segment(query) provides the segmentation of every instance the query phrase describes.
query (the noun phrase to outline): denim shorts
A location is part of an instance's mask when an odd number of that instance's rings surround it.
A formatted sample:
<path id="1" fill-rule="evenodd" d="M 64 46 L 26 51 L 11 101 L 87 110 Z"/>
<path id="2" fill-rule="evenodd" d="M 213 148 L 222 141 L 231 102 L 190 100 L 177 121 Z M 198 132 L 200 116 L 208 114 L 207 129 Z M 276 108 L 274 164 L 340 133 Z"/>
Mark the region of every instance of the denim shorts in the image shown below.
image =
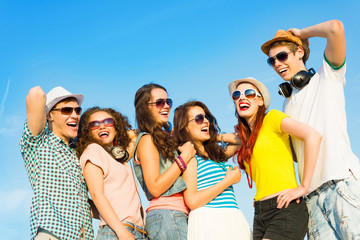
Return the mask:
<path id="1" fill-rule="evenodd" d="M 360 239 L 360 181 L 352 178 L 341 180 L 332 180 L 325 183 L 320 187 L 308 195 L 305 199 L 308 207 L 310 219 L 309 220 L 308 240 L 320 240 L 324 239 L 328 240 L 349 239 Z"/>
<path id="2" fill-rule="evenodd" d="M 280 209 L 277 208 L 277 195 L 276 197 L 261 201 L 255 201 L 255 210 L 253 226 L 253 240 L 270 239 L 282 240 L 297 239 L 304 239 L 307 231 L 308 221 L 308 213 L 306 205 L 304 199 L 300 197 L 300 202 L 298 205 L 294 199 L 287 208 L 284 207 Z"/>
<path id="3" fill-rule="evenodd" d="M 118 238 L 115 232 L 107 225 L 102 225 L 104 226 L 100 226 L 100 227 L 97 234 L 96 240 L 117 240 Z M 139 231 L 135 229 L 135 226 L 133 223 L 128 222 L 124 221 L 124 223 L 128 224 L 123 226 L 130 232 L 130 233 L 134 235 L 136 240 L 140 240 L 143 239 L 148 240 L 148 237 Z M 144 230 L 143 228 L 136 226 L 137 229 Z M 130 225 L 134 227 L 134 228 L 127 226 L 128 225 Z"/>
<path id="4" fill-rule="evenodd" d="M 185 213 L 180 211 L 165 209 L 155 209 L 148 212 L 146 218 L 146 228 L 148 235 L 151 240 L 187 240 L 187 231 L 188 215 Z"/>

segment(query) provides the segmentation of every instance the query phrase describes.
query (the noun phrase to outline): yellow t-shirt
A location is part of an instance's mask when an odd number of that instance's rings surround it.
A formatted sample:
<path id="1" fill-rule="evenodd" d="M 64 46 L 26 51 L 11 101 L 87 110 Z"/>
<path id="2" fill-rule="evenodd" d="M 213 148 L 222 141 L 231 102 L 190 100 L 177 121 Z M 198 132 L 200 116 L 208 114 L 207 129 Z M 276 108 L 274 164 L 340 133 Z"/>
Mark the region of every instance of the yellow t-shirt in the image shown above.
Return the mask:
<path id="1" fill-rule="evenodd" d="M 252 178 L 256 185 L 257 191 L 256 196 L 253 198 L 257 201 L 267 196 L 290 188 L 294 188 L 298 186 L 296 179 L 294 165 L 289 140 L 289 135 L 281 131 L 281 122 L 284 118 L 289 116 L 282 112 L 277 110 L 270 110 L 265 117 L 253 150 L 251 161 Z M 246 171 L 250 177 L 249 166 L 245 162 Z"/>

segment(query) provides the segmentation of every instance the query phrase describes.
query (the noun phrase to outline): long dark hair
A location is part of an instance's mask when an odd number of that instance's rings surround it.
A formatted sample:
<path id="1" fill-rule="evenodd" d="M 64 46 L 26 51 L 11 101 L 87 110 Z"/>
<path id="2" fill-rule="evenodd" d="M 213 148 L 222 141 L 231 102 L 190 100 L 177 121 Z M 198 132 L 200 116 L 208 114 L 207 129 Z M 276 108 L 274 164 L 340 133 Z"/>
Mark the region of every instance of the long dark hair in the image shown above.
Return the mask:
<path id="1" fill-rule="evenodd" d="M 226 155 L 224 151 L 217 143 L 217 136 L 220 132 L 220 129 L 215 118 L 211 113 L 205 104 L 199 101 L 190 101 L 176 108 L 174 118 L 174 128 L 173 135 L 178 145 L 181 145 L 188 141 L 194 142 L 189 133 L 187 129 L 188 121 L 188 113 L 191 108 L 197 106 L 203 109 L 208 119 L 209 123 L 209 127 L 210 139 L 202 143 L 208 156 L 206 156 L 201 152 L 199 150 L 195 144 L 194 144 L 197 154 L 198 155 L 205 159 L 209 158 L 214 161 L 219 162 L 227 160 Z"/>
<path id="2" fill-rule="evenodd" d="M 152 137 L 153 141 L 155 145 L 159 150 L 164 159 L 169 159 L 173 161 L 175 157 L 175 153 L 176 147 L 175 143 L 169 132 L 162 129 L 162 126 L 157 123 L 149 108 L 148 104 L 151 99 L 151 91 L 154 89 L 162 89 L 167 92 L 163 86 L 157 84 L 151 83 L 145 85 L 138 89 L 135 95 L 135 101 L 134 101 L 136 113 L 136 119 L 139 130 L 149 133 Z"/>
<path id="3" fill-rule="evenodd" d="M 236 153 L 237 161 L 241 169 L 245 169 L 244 160 L 248 164 L 250 164 L 251 158 L 256 141 L 263 123 L 264 118 L 266 114 L 266 108 L 264 103 L 262 106 L 260 106 L 255 116 L 255 122 L 254 127 L 252 132 L 245 118 L 240 117 L 237 112 L 235 107 L 235 115 L 238 120 L 237 130 L 241 139 L 242 144 L 241 148 L 238 149 Z M 252 84 L 257 90 L 261 94 L 258 88 Z M 251 84 L 252 83 L 246 82 L 247 83 Z"/>
<path id="4" fill-rule="evenodd" d="M 82 114 L 79 124 L 77 141 L 76 146 L 76 154 L 80 157 L 83 152 L 88 145 L 92 143 L 97 143 L 103 145 L 91 136 L 91 131 L 88 126 L 89 124 L 89 120 L 91 115 L 97 112 L 105 112 L 111 115 L 115 122 L 115 128 L 116 134 L 114 140 L 116 140 L 117 144 L 121 146 L 125 149 L 129 144 L 131 140 L 130 139 L 126 131 L 131 129 L 131 125 L 128 122 L 127 118 L 120 113 L 111 108 L 92 107 L 90 108 Z M 110 151 L 105 147 L 103 146 L 106 151 Z"/>

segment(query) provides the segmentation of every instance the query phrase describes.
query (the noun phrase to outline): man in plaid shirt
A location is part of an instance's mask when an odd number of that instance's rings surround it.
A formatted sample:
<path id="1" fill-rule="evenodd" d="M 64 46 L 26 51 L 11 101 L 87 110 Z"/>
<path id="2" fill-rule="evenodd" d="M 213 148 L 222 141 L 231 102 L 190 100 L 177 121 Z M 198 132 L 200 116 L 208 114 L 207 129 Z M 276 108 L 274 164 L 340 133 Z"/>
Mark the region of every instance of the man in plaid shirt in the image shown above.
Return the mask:
<path id="1" fill-rule="evenodd" d="M 20 143 L 20 148 L 28 175 L 34 194 L 32 199 L 30 223 L 31 231 L 31 239 L 39 240 L 44 239 L 48 240 L 59 239 L 94 239 L 92 226 L 92 222 L 86 184 L 81 172 L 81 168 L 73 147 L 73 140 L 77 135 L 78 123 L 80 118 L 83 96 L 79 94 L 72 94 L 61 87 L 54 88 L 46 95 L 40 87 L 34 87 L 29 92 L 26 98 L 27 119 Z"/>

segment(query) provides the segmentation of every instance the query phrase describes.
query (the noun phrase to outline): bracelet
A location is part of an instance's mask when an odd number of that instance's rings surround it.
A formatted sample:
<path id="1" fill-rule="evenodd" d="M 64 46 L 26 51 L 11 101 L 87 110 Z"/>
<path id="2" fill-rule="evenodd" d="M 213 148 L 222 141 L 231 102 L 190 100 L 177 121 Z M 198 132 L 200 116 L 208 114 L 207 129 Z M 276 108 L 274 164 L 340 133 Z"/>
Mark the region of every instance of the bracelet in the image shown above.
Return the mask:
<path id="1" fill-rule="evenodd" d="M 178 166 L 181 171 L 182 172 L 184 172 L 185 171 L 187 167 L 184 161 L 180 155 L 174 160 L 176 162 Z"/>

